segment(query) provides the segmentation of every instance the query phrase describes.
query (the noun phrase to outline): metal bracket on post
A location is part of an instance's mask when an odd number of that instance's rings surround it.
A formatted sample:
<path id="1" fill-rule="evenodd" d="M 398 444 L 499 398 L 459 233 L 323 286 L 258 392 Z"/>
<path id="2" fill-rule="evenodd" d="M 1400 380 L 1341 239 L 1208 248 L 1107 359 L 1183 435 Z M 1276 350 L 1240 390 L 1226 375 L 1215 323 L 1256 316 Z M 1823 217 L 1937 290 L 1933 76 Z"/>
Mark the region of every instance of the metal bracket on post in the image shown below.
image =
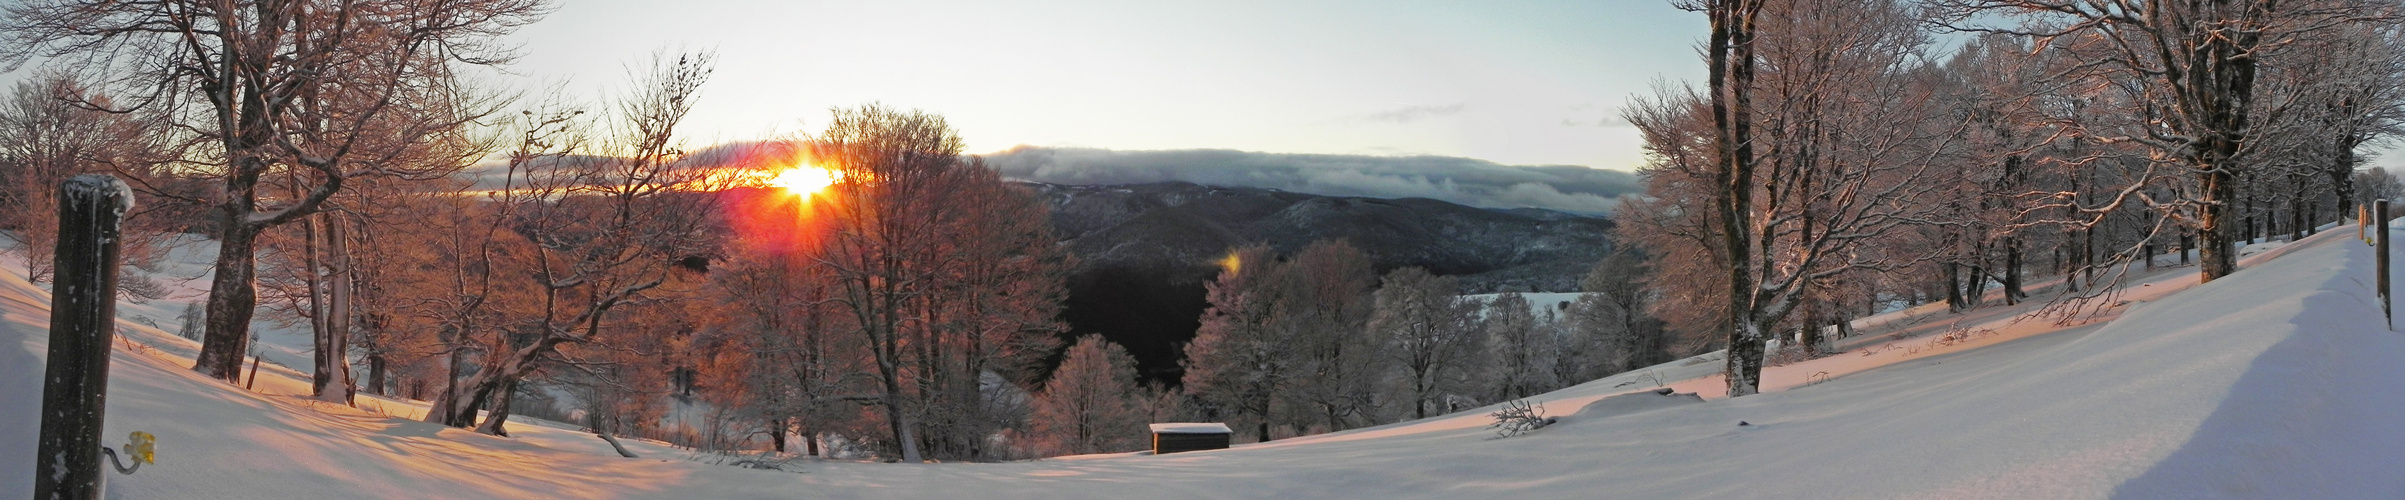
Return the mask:
<path id="1" fill-rule="evenodd" d="M 35 499 L 101 499 L 103 449 L 101 442 L 112 338 L 115 332 L 115 302 L 122 218 L 133 205 L 132 193 L 123 182 L 107 174 L 78 174 L 60 184 L 58 198 L 59 230 L 55 245 L 54 284 L 38 449 L 35 465 Z"/>
<path id="2" fill-rule="evenodd" d="M 108 456 L 112 466 L 122 474 L 131 475 L 145 463 L 155 463 L 155 436 L 146 432 L 136 431 L 129 434 L 129 442 L 123 446 L 124 453 L 132 462 L 132 466 L 125 465 L 125 460 L 121 459 L 117 450 L 105 447 L 100 448 L 102 452 Z"/>

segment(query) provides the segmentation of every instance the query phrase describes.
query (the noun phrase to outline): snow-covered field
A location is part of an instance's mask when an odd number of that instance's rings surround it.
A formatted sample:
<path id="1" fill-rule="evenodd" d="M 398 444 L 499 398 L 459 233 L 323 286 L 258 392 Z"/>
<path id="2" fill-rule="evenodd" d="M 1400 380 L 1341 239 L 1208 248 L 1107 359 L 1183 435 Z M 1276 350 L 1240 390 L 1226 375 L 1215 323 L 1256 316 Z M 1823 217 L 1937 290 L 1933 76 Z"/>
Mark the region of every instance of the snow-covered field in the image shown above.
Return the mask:
<path id="1" fill-rule="evenodd" d="M 1528 302 L 1533 316 L 1542 320 L 1549 318 L 1559 318 L 1583 293 L 1520 293 Z M 1488 303 L 1504 294 L 1473 294 L 1462 296 L 1483 303 Z"/>
<path id="2" fill-rule="evenodd" d="M 2194 268 L 2173 268 L 2140 278 L 2103 319 L 2069 328 L 2046 320 L 2015 320 L 2029 307 L 1994 307 L 1959 316 L 1922 306 L 1864 320 L 1843 354 L 1768 369 L 1764 395 L 1722 400 L 1710 358 L 1675 362 L 1535 397 L 1560 423 L 1525 436 L 1496 439 L 1482 410 L 1340 433 L 1168 456 L 1096 455 L 1000 464 L 897 464 L 804 461 L 796 473 L 706 465 L 654 443 L 629 442 L 642 459 L 618 458 L 603 442 L 562 425 L 512 425 L 513 438 L 490 437 L 410 421 L 413 403 L 365 398 L 364 411 L 307 402 L 300 373 L 271 366 L 253 394 L 190 373 L 191 342 L 127 320 L 112 372 L 108 436 L 141 429 L 159 435 L 159 463 L 109 481 L 114 498 L 589 498 L 2022 498 L 2393 498 L 2405 496 L 2405 477 L 2388 471 L 2405 460 L 2405 429 L 2392 423 L 2405 412 L 2405 335 L 2386 330 L 2371 292 L 2372 252 L 2340 230 L 2250 256 L 2245 270 L 2206 286 L 2193 286 Z M 0 279 L 0 451 L 0 498 L 29 492 L 48 295 L 12 274 Z M 1705 399 L 1650 394 L 1657 380 Z"/>

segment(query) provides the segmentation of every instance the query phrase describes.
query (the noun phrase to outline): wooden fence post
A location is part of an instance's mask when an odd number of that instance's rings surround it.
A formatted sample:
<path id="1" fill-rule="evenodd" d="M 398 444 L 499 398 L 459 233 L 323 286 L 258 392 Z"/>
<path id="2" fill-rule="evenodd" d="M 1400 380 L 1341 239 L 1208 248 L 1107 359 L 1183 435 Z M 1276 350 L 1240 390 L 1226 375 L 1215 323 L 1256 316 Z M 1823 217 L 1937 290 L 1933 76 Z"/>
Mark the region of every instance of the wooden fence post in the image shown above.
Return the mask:
<path id="1" fill-rule="evenodd" d="M 2376 277 L 2377 294 L 2383 309 L 2385 324 L 2393 331 L 2393 315 L 2391 295 L 2390 233 L 2389 229 L 2390 217 L 2390 204 L 2387 199 L 2375 201 L 2374 210 L 2374 217 L 2377 221 L 2377 230 L 2374 236 L 2378 277 Z"/>
<path id="2" fill-rule="evenodd" d="M 59 189 L 59 230 L 56 242 L 54 285 L 34 497 L 45 499 L 98 499 L 101 495 L 103 418 L 114 320 L 121 219 L 133 204 L 131 191 L 113 175 L 82 174 L 62 182 Z"/>

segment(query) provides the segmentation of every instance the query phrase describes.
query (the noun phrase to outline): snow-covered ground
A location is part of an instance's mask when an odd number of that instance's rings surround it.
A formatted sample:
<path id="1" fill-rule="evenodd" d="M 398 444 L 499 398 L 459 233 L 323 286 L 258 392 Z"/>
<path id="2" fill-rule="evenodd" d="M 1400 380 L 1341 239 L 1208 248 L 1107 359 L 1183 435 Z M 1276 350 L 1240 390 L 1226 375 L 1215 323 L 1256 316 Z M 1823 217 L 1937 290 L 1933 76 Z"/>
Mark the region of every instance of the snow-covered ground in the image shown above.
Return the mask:
<path id="1" fill-rule="evenodd" d="M 591 435 L 547 424 L 512 425 L 513 438 L 497 438 L 413 422 L 413 403 L 368 398 L 363 411 L 305 401 L 300 372 L 271 366 L 253 394 L 190 373 L 191 342 L 127 321 L 122 331 L 141 346 L 117 349 L 110 388 L 109 437 L 140 429 L 159 435 L 159 463 L 109 481 L 115 498 L 541 497 L 716 498 L 2079 498 L 2393 498 L 2405 495 L 2405 476 L 2387 471 L 2405 460 L 2405 429 L 2392 423 L 2405 409 L 2405 337 L 2384 327 L 2371 291 L 2372 252 L 2345 231 L 2261 251 L 2245 260 L 2245 270 L 2206 286 L 2194 286 L 2194 268 L 2172 268 L 2139 278 L 2104 316 L 2074 327 L 2021 316 L 2030 306 L 1989 308 L 1961 316 L 1921 307 L 1863 320 L 1846 353 L 1767 369 L 1764 395 L 1722 400 L 1711 355 L 1606 378 L 1534 398 L 1561 422 L 1526 436 L 1496 439 L 1482 411 L 1221 450 L 1161 456 L 1116 453 L 999 464 L 897 464 L 801 461 L 800 473 L 703 465 L 655 443 L 629 442 L 642 459 L 619 458 Z M 0 497 L 29 491 L 48 296 L 14 275 L 0 276 L 0 403 L 0 450 L 0 485 Z M 1651 395 L 1657 380 L 1707 398 Z"/>
<path id="2" fill-rule="evenodd" d="M 1559 318 L 1583 293 L 1572 292 L 1562 293 L 1546 292 L 1548 293 L 1520 293 L 1528 301 L 1532 314 L 1541 321 L 1550 318 Z M 1470 294 L 1461 297 L 1485 303 L 1489 303 L 1504 294 Z"/>

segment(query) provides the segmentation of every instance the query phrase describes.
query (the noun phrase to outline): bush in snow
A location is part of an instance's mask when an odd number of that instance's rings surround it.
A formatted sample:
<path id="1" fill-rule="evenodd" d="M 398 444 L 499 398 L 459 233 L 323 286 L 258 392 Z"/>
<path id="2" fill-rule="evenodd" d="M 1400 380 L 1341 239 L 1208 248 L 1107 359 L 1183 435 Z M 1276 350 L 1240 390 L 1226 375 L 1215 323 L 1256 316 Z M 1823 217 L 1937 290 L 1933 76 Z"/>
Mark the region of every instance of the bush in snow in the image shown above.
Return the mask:
<path id="1" fill-rule="evenodd" d="M 1503 403 L 1498 410 L 1490 414 L 1496 421 L 1487 428 L 1497 431 L 1497 438 L 1513 437 L 1540 429 L 1555 422 L 1555 419 L 1544 415 L 1544 409 L 1541 403 L 1531 403 L 1526 400 L 1514 400 Z"/>

